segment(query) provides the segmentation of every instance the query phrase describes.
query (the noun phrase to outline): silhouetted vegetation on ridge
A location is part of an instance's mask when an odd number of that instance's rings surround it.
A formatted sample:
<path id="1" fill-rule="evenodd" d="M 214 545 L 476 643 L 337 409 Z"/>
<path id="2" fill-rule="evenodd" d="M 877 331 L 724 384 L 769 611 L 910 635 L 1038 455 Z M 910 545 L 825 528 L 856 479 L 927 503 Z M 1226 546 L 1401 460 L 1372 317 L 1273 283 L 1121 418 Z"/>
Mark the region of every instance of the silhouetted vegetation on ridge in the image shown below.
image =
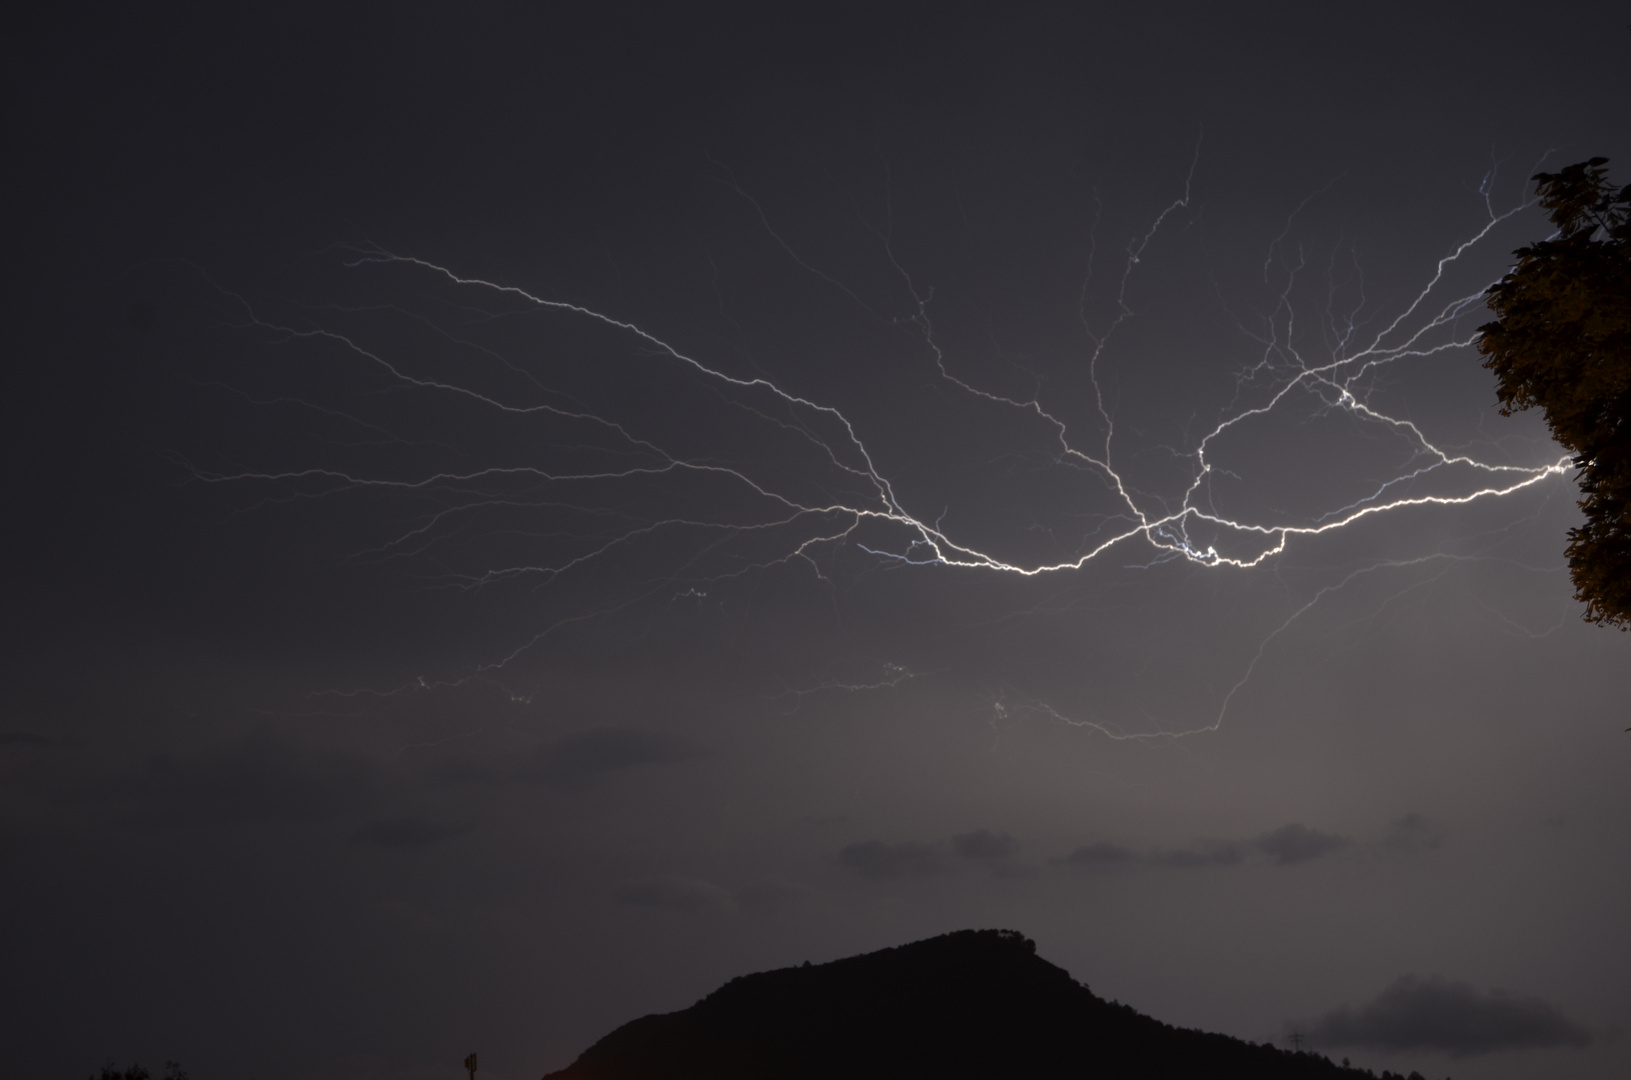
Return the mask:
<path id="1" fill-rule="evenodd" d="M 151 1075 L 147 1069 L 139 1064 L 133 1063 L 126 1069 L 121 1071 L 117 1065 L 110 1063 L 103 1066 L 99 1076 L 92 1076 L 88 1080 L 152 1080 Z M 177 1062 L 167 1061 L 162 1080 L 189 1080 L 188 1075 Z"/>
<path id="2" fill-rule="evenodd" d="M 548 1075 L 544 1080 L 849 1080 L 931 1078 L 1094 1078 L 1206 1077 L 1210 1080 L 1335 1080 L 1374 1076 L 1311 1053 L 1295 1053 L 1222 1035 L 1174 1027 L 1097 996 L 1058 967 L 1035 956 L 1035 944 L 1015 931 L 967 930 L 847 959 L 737 977 L 685 1010 L 635 1019 L 599 1041 L 568 1068 Z"/>
<path id="3" fill-rule="evenodd" d="M 1538 201 L 1557 230 L 1552 237 L 1516 250 L 1517 264 L 1485 294 L 1496 319 L 1479 328 L 1478 349 L 1497 376 L 1502 415 L 1540 405 L 1553 438 L 1575 456 L 1585 523 L 1568 531 L 1567 563 L 1587 620 L 1631 631 L 1631 185 L 1616 188 L 1608 181 L 1606 158 L 1596 157 L 1552 173 L 1536 173 Z"/>

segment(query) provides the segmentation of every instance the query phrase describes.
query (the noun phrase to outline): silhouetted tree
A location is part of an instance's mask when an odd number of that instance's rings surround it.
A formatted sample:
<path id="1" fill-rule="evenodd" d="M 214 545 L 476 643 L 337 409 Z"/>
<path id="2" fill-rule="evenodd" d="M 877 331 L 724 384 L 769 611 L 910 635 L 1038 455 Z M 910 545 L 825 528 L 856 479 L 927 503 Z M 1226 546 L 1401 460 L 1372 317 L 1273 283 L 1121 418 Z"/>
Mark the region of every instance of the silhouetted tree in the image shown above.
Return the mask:
<path id="1" fill-rule="evenodd" d="M 899 1080 L 904 1077 L 969 1080 L 1013 1077 L 1040 1080 L 1205 1077 L 1209 1080 L 1365 1080 L 1366 1073 L 1338 1066 L 1313 1051 L 1296 1053 L 1212 1033 L 1176 1028 L 1103 998 L 1035 954 L 1035 943 L 1014 931 L 968 930 L 820 965 L 782 969 L 736 978 L 683 1011 L 635 1019 L 601 1039 L 568 1068 L 547 1075 L 545 1080 L 666 1080 L 679 1076 L 726 1080 Z"/>
<path id="2" fill-rule="evenodd" d="M 1554 237 L 1517 250 L 1518 263 L 1486 295 L 1498 319 L 1479 328 L 1478 349 L 1497 376 L 1502 415 L 1540 405 L 1554 438 L 1574 455 L 1586 518 L 1584 526 L 1570 530 L 1567 555 L 1577 598 L 1586 604 L 1586 620 L 1631 629 L 1631 377 L 1631 186 L 1616 189 L 1607 182 L 1606 159 L 1600 157 L 1536 176 L 1540 204 L 1558 230 Z"/>
<path id="3" fill-rule="evenodd" d="M 91 1077 L 88 1080 L 151 1080 L 151 1076 L 147 1069 L 136 1063 L 121 1071 L 115 1064 L 110 1063 L 103 1066 L 99 1075 Z M 188 1075 L 179 1063 L 167 1060 L 161 1080 L 189 1080 Z"/>

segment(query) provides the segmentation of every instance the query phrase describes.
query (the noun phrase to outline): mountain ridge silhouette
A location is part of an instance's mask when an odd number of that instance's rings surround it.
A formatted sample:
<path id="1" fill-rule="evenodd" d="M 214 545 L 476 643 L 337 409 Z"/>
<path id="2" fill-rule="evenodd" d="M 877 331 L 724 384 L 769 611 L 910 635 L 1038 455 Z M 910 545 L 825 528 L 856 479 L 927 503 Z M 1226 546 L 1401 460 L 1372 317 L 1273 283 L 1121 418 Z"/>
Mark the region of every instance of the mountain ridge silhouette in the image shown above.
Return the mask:
<path id="1" fill-rule="evenodd" d="M 1354 1080 L 1375 1074 L 1334 1063 L 1314 1053 L 1297 1053 L 1220 1034 L 1177 1028 L 1100 997 L 1061 968 L 1037 957 L 1034 942 L 1012 930 L 964 930 L 848 958 L 736 977 L 683 1011 L 644 1016 L 611 1031 L 566 1068 L 546 1074 L 543 1080 L 896 1080 L 913 1077 L 1108 1080 L 1198 1077 L 1219 1080 Z"/>

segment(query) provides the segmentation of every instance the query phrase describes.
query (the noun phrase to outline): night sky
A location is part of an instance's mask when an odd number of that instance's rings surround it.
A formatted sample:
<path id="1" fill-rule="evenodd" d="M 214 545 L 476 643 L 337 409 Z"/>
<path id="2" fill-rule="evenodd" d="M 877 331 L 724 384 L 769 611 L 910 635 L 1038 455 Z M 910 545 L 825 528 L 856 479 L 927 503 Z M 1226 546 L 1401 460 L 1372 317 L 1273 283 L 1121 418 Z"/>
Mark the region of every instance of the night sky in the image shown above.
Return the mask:
<path id="1" fill-rule="evenodd" d="M 859 953 L 964 927 L 1014 927 L 1095 991 L 1166 1021 L 1457 1080 L 1626 1076 L 1631 1008 L 1631 636 L 1582 623 L 1562 557 L 1577 490 L 1538 414 L 1503 418 L 1471 342 L 1513 248 L 1546 235 L 1529 176 L 1599 154 L 1631 181 L 1631 10 L 1620 4 L 713 6 L 490 5 L 79 10 L 7 32 L 7 580 L 0 761 L 7 1073 L 80 1078 L 107 1061 L 183 1062 L 196 1080 L 432 1080 L 477 1050 L 486 1080 L 536 1078 L 632 1017 L 681 1008 L 735 974 Z"/>

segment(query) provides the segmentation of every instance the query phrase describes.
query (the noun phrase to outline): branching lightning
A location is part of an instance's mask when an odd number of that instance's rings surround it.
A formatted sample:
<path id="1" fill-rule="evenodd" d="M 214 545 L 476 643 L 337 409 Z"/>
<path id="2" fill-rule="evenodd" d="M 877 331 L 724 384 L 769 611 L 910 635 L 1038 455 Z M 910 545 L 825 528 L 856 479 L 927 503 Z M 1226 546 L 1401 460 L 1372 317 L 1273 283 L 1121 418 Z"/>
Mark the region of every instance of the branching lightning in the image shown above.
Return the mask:
<path id="1" fill-rule="evenodd" d="M 1304 280 L 1307 258 L 1283 253 L 1292 219 L 1264 257 L 1264 282 L 1277 282 L 1277 310 L 1257 328 L 1241 328 L 1260 348 L 1260 359 L 1237 375 L 1235 400 L 1172 457 L 1185 463 L 1186 482 L 1162 494 L 1145 491 L 1129 479 L 1102 374 L 1116 337 L 1137 314 L 1128 293 L 1157 238 L 1192 207 L 1193 167 L 1182 192 L 1120 249 L 1110 318 L 1095 325 L 1081 289 L 1086 375 L 1097 422 L 1083 435 L 1041 393 L 1016 397 L 984 386 L 944 347 L 937 331 L 933 291 L 920 286 L 882 232 L 883 257 L 911 302 L 896 323 L 922 349 L 941 385 L 1041 430 L 1057 465 L 1101 481 L 1112 504 L 1092 511 L 1100 527 L 1061 558 L 1015 558 L 945 525 L 946 506 L 921 507 L 908 485 L 893 478 L 854 411 L 800 390 L 785 376 L 739 373 L 639 321 L 374 246 L 348 247 L 343 263 L 358 275 L 383 270 L 420 277 L 483 303 L 500 303 L 619 339 L 652 369 L 681 374 L 727 409 L 802 447 L 797 482 L 785 476 L 793 458 L 770 462 L 750 447 L 735 455 L 693 450 L 551 385 L 539 367 L 451 334 L 424 316 L 412 315 L 449 347 L 477 349 L 512 377 L 507 389 L 421 372 L 360 332 L 323 324 L 303 325 L 265 315 L 235 294 L 246 326 L 285 343 L 336 349 L 396 390 L 499 418 L 533 423 L 564 447 L 559 467 L 514 460 L 462 469 L 311 466 L 281 470 L 188 469 L 199 483 L 269 489 L 269 499 L 317 499 L 367 492 L 416 500 L 404 526 L 366 554 L 380 559 L 409 559 L 437 550 L 481 512 L 528 519 L 549 559 L 444 567 L 444 583 L 471 590 L 524 580 L 541 586 L 589 573 L 628 550 L 681 535 L 691 538 L 671 567 L 589 614 L 562 616 L 467 678 L 494 679 L 525 650 L 562 626 L 656 597 L 703 603 L 714 583 L 796 564 L 826 581 L 823 554 L 843 548 L 865 555 L 875 566 L 1032 578 L 1074 574 L 1117 553 L 1123 565 L 1178 561 L 1222 572 L 1262 567 L 1296 543 L 1414 508 L 1458 506 L 1507 497 L 1570 472 L 1566 454 L 1528 465 L 1490 461 L 1430 437 L 1417 420 L 1377 404 L 1372 382 L 1379 371 L 1469 349 L 1484 287 L 1445 294 L 1449 274 L 1526 204 L 1498 211 L 1486 196 L 1487 219 L 1475 233 L 1450 249 L 1397 313 L 1367 330 L 1353 312 L 1329 315 L 1325 349 L 1313 356 L 1301 335 L 1293 292 Z M 1224 462 L 1228 437 L 1296 406 L 1320 416 L 1339 415 L 1408 449 L 1405 463 L 1358 495 L 1301 515 L 1220 510 L 1217 481 L 1239 474 Z M 1023 694 L 994 706 L 1001 718 L 1017 707 L 1122 738 L 1164 738 L 1217 729 L 1272 642 L 1324 597 L 1362 575 L 1437 558 L 1378 560 L 1319 590 L 1266 637 L 1212 716 L 1175 731 L 1128 734 L 1111 724 L 1073 719 Z M 800 270 L 880 320 L 876 305 L 802 255 L 731 175 L 728 184 L 748 205 L 776 246 Z M 890 689 L 918 676 L 891 661 L 877 680 L 820 680 L 789 694 Z M 347 417 L 386 445 L 416 438 L 374 420 Z M 644 512 L 616 491 L 646 490 L 665 512 Z M 698 499 L 686 485 L 704 485 L 711 494 Z M 390 694 L 428 687 L 421 679 Z M 730 548 L 752 538 L 752 551 Z"/>

